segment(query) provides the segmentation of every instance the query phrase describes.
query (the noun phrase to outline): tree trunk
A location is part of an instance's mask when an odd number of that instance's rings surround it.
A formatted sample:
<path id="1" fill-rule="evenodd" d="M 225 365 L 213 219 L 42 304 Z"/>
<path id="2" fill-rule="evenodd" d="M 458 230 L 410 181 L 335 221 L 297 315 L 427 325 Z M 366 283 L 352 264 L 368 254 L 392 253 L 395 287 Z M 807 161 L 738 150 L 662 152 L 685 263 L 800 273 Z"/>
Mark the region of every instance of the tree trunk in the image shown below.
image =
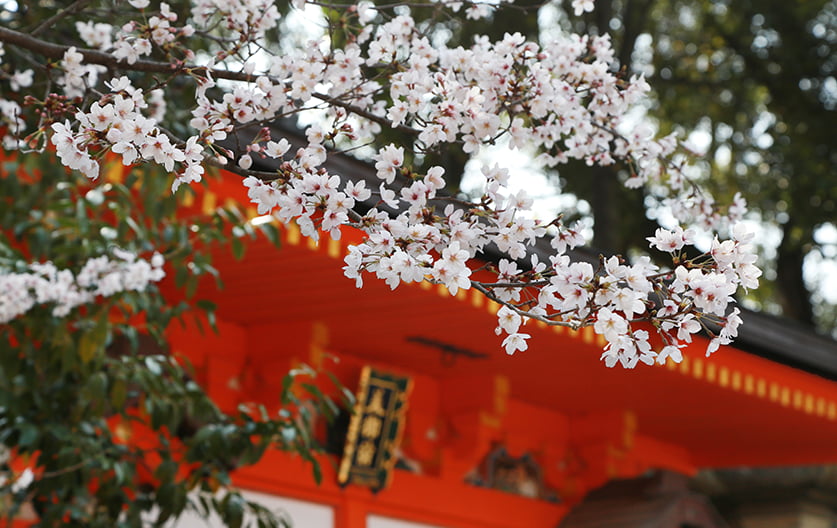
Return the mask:
<path id="1" fill-rule="evenodd" d="M 807 239 L 794 231 L 797 227 L 790 221 L 783 225 L 783 237 L 777 252 L 777 273 L 776 284 L 784 316 L 798 321 L 810 326 L 814 326 L 814 319 L 810 293 L 806 287 L 803 275 L 803 265 L 805 256 L 804 243 Z"/>
<path id="2" fill-rule="evenodd" d="M 615 193 L 614 184 L 618 184 L 615 173 L 607 167 L 593 167 L 591 177 L 593 181 L 592 192 L 590 196 L 590 202 L 595 223 L 593 245 L 596 249 L 607 254 L 619 252 L 624 243 L 619 224 L 620 211 L 618 209 L 620 198 Z"/>

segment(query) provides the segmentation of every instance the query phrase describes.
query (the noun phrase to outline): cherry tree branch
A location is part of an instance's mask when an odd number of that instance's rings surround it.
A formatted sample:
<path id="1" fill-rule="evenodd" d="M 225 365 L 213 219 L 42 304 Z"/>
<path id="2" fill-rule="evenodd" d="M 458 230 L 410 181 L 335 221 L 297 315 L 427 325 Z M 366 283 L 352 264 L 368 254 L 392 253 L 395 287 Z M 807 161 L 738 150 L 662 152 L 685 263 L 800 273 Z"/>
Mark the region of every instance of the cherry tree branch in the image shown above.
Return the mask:
<path id="1" fill-rule="evenodd" d="M 77 52 L 81 54 L 87 63 L 105 66 L 110 68 L 153 73 L 169 73 L 178 69 L 178 65 L 154 61 L 138 60 L 132 64 L 120 60 L 110 54 L 96 50 L 81 48 L 77 48 Z M 17 46 L 39 54 L 49 59 L 60 60 L 70 47 L 49 42 L 35 37 L 31 35 L 0 26 L 0 42 Z M 213 75 L 223 78 L 234 80 L 249 80 L 251 76 L 234 72 L 226 72 L 222 70 L 213 71 Z M 233 75 L 228 76 L 218 75 L 218 73 L 228 73 Z M 179 69 L 188 69 L 181 65 Z"/>
<path id="2" fill-rule="evenodd" d="M 389 17 L 372 27 L 370 49 L 355 43 L 301 49 L 275 59 L 275 76 L 257 74 L 226 57 L 250 65 L 255 48 L 273 54 L 258 25 L 238 23 L 232 12 L 223 12 L 236 43 L 215 54 L 216 63 L 206 67 L 190 63 L 202 44 L 183 41 L 195 29 L 134 22 L 136 37 L 121 35 L 115 52 L 73 48 L 0 27 L 0 41 L 25 54 L 46 56 L 45 67 L 65 71 L 54 79 L 67 90 L 44 101 L 50 120 L 37 131 L 48 134 L 63 164 L 95 179 L 99 173 L 98 156 L 108 149 L 123 156 L 123 163 L 154 162 L 176 173 L 175 186 L 200 180 L 206 165 L 218 166 L 244 177 L 250 202 L 284 222 L 296 221 L 304 235 L 317 239 L 322 231 L 337 238 L 340 225 L 355 225 L 367 234 L 363 242 L 349 247 L 344 274 L 361 287 L 363 274 L 374 274 L 394 289 L 399 283 L 427 281 L 447 287 L 451 294 L 470 287 L 503 306 L 498 313 L 498 328 L 508 334 L 502 345 L 508 353 L 526 349 L 529 335 L 518 331 L 526 319 L 575 329 L 593 325 L 608 343 L 602 358 L 609 367 L 620 361 L 626 367 L 680 356 L 679 350 L 701 326 L 703 312 L 725 319 L 706 353 L 730 342 L 740 322 L 736 312 L 725 316 L 737 286 L 755 287 L 759 273 L 746 243 L 752 236 L 738 229 L 730 241 L 715 241 L 705 260 L 682 262 L 678 250 L 694 242 L 690 230 L 661 228 L 648 241 L 659 250 L 673 254 L 674 277 L 663 276 L 647 257 L 631 265 L 620 259 L 600 259 L 598 269 L 591 262 L 575 262 L 565 252 L 585 242 L 579 231 L 556 220 L 546 226 L 525 216 L 532 203 L 526 193 L 508 190 L 506 169 L 485 167 L 486 189 L 475 202 L 440 195 L 446 185 L 443 166 L 414 170 L 403 148 L 412 148 L 417 154 L 440 145 L 459 145 L 468 154 L 508 134 L 511 149 L 528 143 L 544 155 L 541 161 L 549 166 L 575 159 L 602 166 L 623 160 L 633 169 L 629 186 L 661 184 L 667 199 L 683 201 L 673 212 L 684 224 L 694 217 L 715 227 L 724 219 L 710 198 L 690 191 L 694 184 L 673 157 L 677 146 L 673 139 L 654 140 L 643 128 L 625 137 L 616 132 L 630 107 L 648 90 L 642 79 L 628 81 L 608 70 L 609 42 L 596 37 L 584 51 L 571 35 L 544 46 L 509 34 L 500 42 L 484 42 L 456 52 L 467 68 L 450 65 L 442 50 L 431 51 L 426 32 L 410 16 Z M 111 89 L 116 95 L 100 94 L 91 88 L 95 78 L 87 65 L 100 65 L 115 71 L 151 73 L 153 88 L 163 88 L 177 76 L 199 84 L 190 124 L 198 133 L 184 141 L 132 106 L 124 94 L 131 81 L 118 79 Z M 385 128 L 404 131 L 419 140 L 378 148 L 367 175 L 356 179 L 327 166 L 344 133 L 350 149 Z M 272 142 L 269 121 L 301 111 L 317 113 L 325 109 L 332 123 L 309 125 L 303 145 L 284 158 L 293 145 L 287 138 Z M 468 262 L 492 247 L 500 263 L 482 269 L 495 280 L 476 281 Z M 521 270 L 517 266 L 537 246 L 539 237 L 551 237 L 549 251 Z M 633 327 L 648 320 L 666 345 L 658 354 L 652 350 L 648 328 Z M 127 61 L 147 56 L 154 44 L 167 53 L 170 59 Z M 173 38 L 177 58 L 161 44 L 160 30 Z M 251 12 L 269 19 L 264 29 L 273 27 L 279 14 Z M 253 139 L 244 139 L 242 129 L 261 127 Z M 11 83 L 26 87 L 33 83 L 22 74 Z M 221 83 L 207 96 L 214 79 L 248 85 Z M 74 99 L 85 94 L 99 97 L 98 102 Z M 265 159 L 265 165 L 251 170 L 254 159 Z M 360 203 L 374 207 L 360 217 Z M 5 118 L 18 128 L 17 115 Z M 742 214 L 741 203 L 728 217 Z M 77 119 L 59 122 L 67 114 Z"/>
<path id="3" fill-rule="evenodd" d="M 153 73 L 163 73 L 167 74 L 205 71 L 214 78 L 243 82 L 254 82 L 258 76 L 246 73 L 183 63 L 173 63 L 145 60 L 138 60 L 132 63 L 116 58 L 113 54 L 86 48 L 75 48 L 82 55 L 86 63 L 104 66 L 111 69 Z M 0 42 L 20 47 L 39 54 L 50 59 L 60 60 L 71 47 L 52 43 L 28 34 L 0 26 Z M 343 100 L 322 93 L 314 92 L 311 96 L 330 105 L 342 108 L 351 113 L 392 129 L 416 135 L 420 132 L 406 125 L 393 126 L 391 121 Z"/>
<path id="4" fill-rule="evenodd" d="M 489 299 L 508 308 L 525 319 L 530 319 L 538 321 L 551 326 L 559 326 L 568 327 L 576 330 L 584 326 L 588 326 L 593 323 L 588 322 L 584 323 L 574 322 L 557 321 L 548 316 L 535 314 L 520 308 L 516 305 L 510 302 L 501 300 L 495 295 L 491 289 L 484 287 L 482 283 L 471 280 L 471 287 L 478 291 Z"/>

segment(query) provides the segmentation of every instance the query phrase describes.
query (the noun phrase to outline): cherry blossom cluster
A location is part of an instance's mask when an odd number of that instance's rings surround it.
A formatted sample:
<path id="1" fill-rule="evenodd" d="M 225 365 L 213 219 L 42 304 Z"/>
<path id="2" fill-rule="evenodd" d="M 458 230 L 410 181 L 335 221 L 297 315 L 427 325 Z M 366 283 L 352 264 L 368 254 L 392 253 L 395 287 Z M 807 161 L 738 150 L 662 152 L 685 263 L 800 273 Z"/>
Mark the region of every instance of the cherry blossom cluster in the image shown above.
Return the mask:
<path id="1" fill-rule="evenodd" d="M 37 306 L 48 304 L 53 306 L 51 312 L 54 317 L 65 317 L 76 307 L 94 302 L 97 297 L 109 297 L 125 291 L 143 291 L 149 284 L 161 281 L 165 275 L 163 268 L 164 258 L 156 252 L 148 261 L 124 250 L 115 249 L 115 260 L 105 255 L 87 260 L 78 273 L 68 269 L 59 269 L 51 262 L 29 264 L 26 271 L 21 272 L 0 268 L 0 290 L 3 294 L 0 298 L 0 323 L 7 323 L 15 318 L 23 315 Z"/>
<path id="2" fill-rule="evenodd" d="M 265 32 L 275 27 L 280 17 L 280 13 L 272 0 L 194 0 L 192 8 L 192 16 L 199 28 L 206 29 L 216 23 L 222 24 L 224 29 L 232 33 L 235 40 L 241 41 L 262 39 Z"/>
<path id="3" fill-rule="evenodd" d="M 691 181 L 674 135 L 655 139 L 652 126 L 626 117 L 651 89 L 642 77 L 621 76 L 608 36 L 560 35 L 540 44 L 513 33 L 495 42 L 478 36 L 470 47 L 445 45 L 425 22 L 415 20 L 403 5 L 394 10 L 362 2 L 340 12 L 343 38 L 333 42 L 329 30 L 300 49 L 272 53 L 268 33 L 278 28 L 279 11 L 267 0 L 193 0 L 190 23 L 176 28 L 177 16 L 165 2 L 155 11 L 148 0 L 128 0 L 143 16 L 116 29 L 105 22 L 83 21 L 75 26 L 85 43 L 113 57 L 125 71 L 155 71 L 195 82 L 189 134 L 179 138 L 162 125 L 168 118 L 164 101 L 178 89 L 158 80 L 142 88 L 123 76 L 110 80 L 101 91 L 95 90 L 102 65 L 85 63 L 78 49 L 67 48 L 61 61 L 63 96 L 86 95 L 71 114 L 40 119 L 37 133 L 48 134 L 63 164 L 94 179 L 99 173 L 97 158 L 110 150 L 120 156 L 124 164 L 152 163 L 173 174 L 173 188 L 200 180 L 207 162 L 225 165 L 239 174 L 260 214 L 272 214 L 281 222 L 296 222 L 305 236 L 317 239 L 322 232 L 339 238 L 341 226 L 350 225 L 366 232 L 365 242 L 349 248 L 344 273 L 360 287 L 367 273 L 395 288 L 402 283 L 428 281 L 444 285 L 452 295 L 473 287 L 500 305 L 497 331 L 508 354 L 527 349 L 530 335 L 522 330 L 530 320 L 576 328 L 590 326 L 608 342 L 602 358 L 607 366 L 681 360 L 681 349 L 700 330 L 712 334 L 708 354 L 735 337 L 741 319 L 731 305 L 738 288 L 755 288 L 760 274 L 740 220 L 747 206 L 739 195 L 725 211 Z M 654 249 L 671 254 L 673 269 L 661 270 L 645 256 L 630 262 L 613 256 L 596 265 L 573 261 L 568 251 L 585 242 L 578 227 L 532 219 L 533 200 L 523 191 L 510 192 L 508 171 L 499 166 L 483 167 L 484 185 L 481 195 L 467 200 L 445 194 L 444 168 L 410 163 L 435 149 L 457 148 L 474 155 L 502 140 L 511 148 L 537 152 L 537 162 L 550 167 L 578 159 L 590 165 L 622 164 L 628 169 L 627 187 L 646 187 L 665 202 L 681 224 L 732 231 L 731 240 L 714 239 L 709 252 L 687 259 L 685 248 L 695 244 L 692 230 L 659 230 L 649 241 Z M 329 172 L 327 162 L 340 149 L 365 151 L 377 184 Z M 306 112 L 312 115 L 305 128 L 306 144 L 295 149 L 268 126 L 271 122 Z M 469 17 L 490 16 L 498 2 L 440 2 L 454 12 L 465 6 Z M 20 107 L 4 108 L 0 98 L 0 108 L 13 138 L 25 127 Z M 390 128 L 413 136 L 412 143 L 381 145 L 380 135 Z M 592 0 L 572 0 L 576 16 L 592 9 Z M 489 249 L 505 255 L 492 265 L 478 262 Z M 213 45 L 200 51 L 187 46 L 197 34 Z M 171 63 L 156 63 L 143 59 L 157 49 Z M 17 87 L 29 81 L 26 75 L 17 75 Z"/>
<path id="4" fill-rule="evenodd" d="M 160 2 L 158 13 L 142 21 L 131 21 L 118 28 L 106 22 L 77 21 L 75 27 L 81 39 L 91 48 L 111 52 L 115 58 L 134 64 L 142 58 L 151 54 L 155 46 L 166 53 L 169 57 L 174 58 L 176 51 L 181 53 L 184 60 L 190 60 L 195 57 L 189 48 L 179 46 L 179 41 L 192 36 L 196 30 L 190 23 L 180 27 L 171 25 L 178 20 L 178 16 L 166 2 Z M 137 8 L 144 10 L 151 3 L 147 0 L 132 0 L 128 3 Z"/>
<path id="5" fill-rule="evenodd" d="M 157 127 L 157 119 L 142 114 L 141 110 L 148 107 L 142 91 L 133 87 L 128 77 L 119 77 L 106 84 L 112 92 L 92 103 L 87 111 L 78 111 L 75 115 L 75 125 L 67 121 L 50 125 L 53 132 L 51 140 L 62 163 L 69 168 L 78 170 L 91 179 L 97 179 L 100 167 L 94 156 L 109 150 L 120 155 L 125 166 L 141 161 L 153 162 L 162 166 L 169 172 L 173 172 L 176 165 L 183 170 L 175 181 L 199 181 L 203 172 L 203 149 L 197 145 L 197 138 L 190 138 L 182 148 L 174 145 L 169 137 Z M 75 53 L 71 48 L 66 54 Z"/>

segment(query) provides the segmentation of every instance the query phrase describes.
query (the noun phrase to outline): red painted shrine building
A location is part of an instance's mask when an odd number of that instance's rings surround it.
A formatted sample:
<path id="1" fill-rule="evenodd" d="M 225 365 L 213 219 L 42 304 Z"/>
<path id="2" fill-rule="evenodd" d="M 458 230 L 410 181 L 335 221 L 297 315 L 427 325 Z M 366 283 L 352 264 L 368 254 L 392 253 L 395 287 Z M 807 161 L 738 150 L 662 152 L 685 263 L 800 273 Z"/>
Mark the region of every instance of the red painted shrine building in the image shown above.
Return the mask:
<path id="1" fill-rule="evenodd" d="M 617 526 L 722 526 L 712 507 L 689 503 L 695 496 L 676 484 L 666 489 L 668 475 L 693 476 L 705 468 L 804 466 L 837 462 L 837 348 L 834 343 L 754 313 L 737 345 L 752 351 L 727 346 L 708 359 L 704 357 L 706 342 L 700 339 L 687 350 L 682 363 L 628 370 L 606 368 L 599 360 L 603 343 L 590 327 L 579 331 L 529 324 L 530 349 L 513 357 L 506 356 L 494 331 L 498 306 L 471 289 L 452 298 L 444 287 L 427 283 L 400 286 L 395 292 L 371 277 L 360 290 L 340 272 L 348 244 L 361 241 L 361 233 L 345 230 L 341 241 L 310 242 L 293 226 L 282 228 L 282 248 L 277 251 L 264 240 L 254 245 L 242 262 L 221 254 L 218 263 L 226 288 L 203 293 L 218 303 L 220 336 L 199 336 L 190 328 L 172 329 L 171 350 L 191 357 L 213 397 L 227 408 L 246 401 L 270 402 L 284 373 L 297 362 L 318 366 L 331 354 L 341 361 L 324 365 L 354 392 L 366 366 L 411 380 L 400 441 L 393 454 L 399 461 L 386 488 L 376 493 L 361 485 L 338 485 L 339 454 L 325 458 L 323 483 L 315 485 L 308 465 L 281 453 L 268 454 L 260 465 L 240 471 L 236 484 L 247 490 L 297 500 L 289 508 L 315 508 L 320 516 L 307 519 L 300 509 L 298 526 L 365 528 L 429 526 L 448 528 L 523 528 L 595 525 L 588 504 L 616 481 L 633 478 L 630 493 L 654 480 L 657 488 L 630 500 L 628 490 L 612 492 L 624 502 L 605 496 L 593 511 L 607 512 Z M 757 507 L 745 504 L 740 526 L 771 526 Z M 639 504 L 658 504 L 645 514 L 660 524 L 641 524 L 625 514 Z M 207 207 L 240 189 L 236 186 L 200 196 L 198 205 Z"/>
<path id="2" fill-rule="evenodd" d="M 386 487 L 374 493 L 365 485 L 338 483 L 342 454 L 322 455 L 323 480 L 316 485 L 309 465 L 282 452 L 269 452 L 258 465 L 241 469 L 233 482 L 271 505 L 284 508 L 301 528 L 514 528 L 618 526 L 712 527 L 717 526 L 803 526 L 799 524 L 769 524 L 778 518 L 751 504 L 758 496 L 738 501 L 735 520 L 724 520 L 704 495 L 689 491 L 676 476 L 692 477 L 719 468 L 793 466 L 800 467 L 837 463 L 837 348 L 834 343 L 763 316 L 749 314 L 736 347 L 724 347 L 709 359 L 704 357 L 706 342 L 700 339 L 685 351 L 683 363 L 626 370 L 606 368 L 599 360 L 603 343 L 590 327 L 577 332 L 529 323 L 530 350 L 507 357 L 494 331 L 498 306 L 471 289 L 451 297 L 443 287 L 427 283 L 399 286 L 395 292 L 371 277 L 360 290 L 341 271 L 348 244 L 361 241 L 361 233 L 346 229 L 340 242 L 326 238 L 316 245 L 291 226 L 280 228 L 282 247 L 278 251 L 265 240 L 255 241 L 242 262 L 219 252 L 216 263 L 226 285 L 222 291 L 207 282 L 198 295 L 217 302 L 219 335 L 201 334 L 193 327 L 174 325 L 169 334 L 170 352 L 190 358 L 200 381 L 220 407 L 231 410 L 243 402 L 259 402 L 274 408 L 282 378 L 290 367 L 303 363 L 330 370 L 354 393 L 367 367 L 409 382 L 410 390 L 400 392 L 404 407 L 400 430 L 389 447 L 395 464 Z M 226 199 L 247 200 L 239 183 L 232 178 L 198 194 L 193 207 L 209 210 Z M 356 431 L 354 465 L 362 462 L 362 431 Z M 181 526 L 200 526 L 186 519 Z"/>

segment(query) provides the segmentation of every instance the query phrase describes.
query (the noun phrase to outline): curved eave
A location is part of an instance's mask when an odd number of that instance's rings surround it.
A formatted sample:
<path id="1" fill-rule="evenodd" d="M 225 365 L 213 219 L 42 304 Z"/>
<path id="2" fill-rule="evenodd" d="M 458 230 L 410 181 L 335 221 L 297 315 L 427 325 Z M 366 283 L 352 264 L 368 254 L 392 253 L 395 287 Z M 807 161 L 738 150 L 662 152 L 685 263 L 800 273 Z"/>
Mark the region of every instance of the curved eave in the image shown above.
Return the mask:
<path id="1" fill-rule="evenodd" d="M 618 411 L 634 414 L 641 435 L 687 450 L 695 467 L 795 464 L 837 462 L 833 441 L 837 436 L 837 383 L 731 347 L 724 347 L 710 359 L 703 357 L 707 342 L 700 338 L 687 349 L 683 363 L 650 367 L 641 365 L 632 371 L 606 368 L 599 360 L 603 343 L 589 328 L 578 332 L 530 323 L 527 329 L 532 335 L 530 349 L 511 358 L 501 351 L 501 339 L 494 334 L 497 307 L 473 291 L 462 291 L 453 298 L 442 287 L 426 283 L 399 286 L 395 292 L 371 276 L 360 290 L 341 273 L 347 243 L 359 241 L 360 233 L 346 229 L 342 241 L 326 239 L 317 245 L 302 237 L 295 227 L 281 229 L 283 247 L 278 251 L 263 240 L 253 244 L 243 262 L 219 253 L 217 263 L 226 284 L 221 292 L 206 283 L 199 292 L 219 303 L 218 317 L 247 329 L 249 345 L 260 357 L 283 351 L 286 333 L 315 324 L 327 329 L 330 350 L 438 379 L 500 374 L 508 378 L 512 398 L 574 417 Z M 414 341 L 416 336 L 473 353 L 444 355 L 437 349 Z"/>
<path id="2" fill-rule="evenodd" d="M 785 319 L 757 312 L 742 310 L 743 324 L 740 329 L 736 344 L 740 349 L 783 364 L 815 374 L 833 381 L 837 381 L 837 342 L 825 336 L 816 334 L 813 329 Z"/>

